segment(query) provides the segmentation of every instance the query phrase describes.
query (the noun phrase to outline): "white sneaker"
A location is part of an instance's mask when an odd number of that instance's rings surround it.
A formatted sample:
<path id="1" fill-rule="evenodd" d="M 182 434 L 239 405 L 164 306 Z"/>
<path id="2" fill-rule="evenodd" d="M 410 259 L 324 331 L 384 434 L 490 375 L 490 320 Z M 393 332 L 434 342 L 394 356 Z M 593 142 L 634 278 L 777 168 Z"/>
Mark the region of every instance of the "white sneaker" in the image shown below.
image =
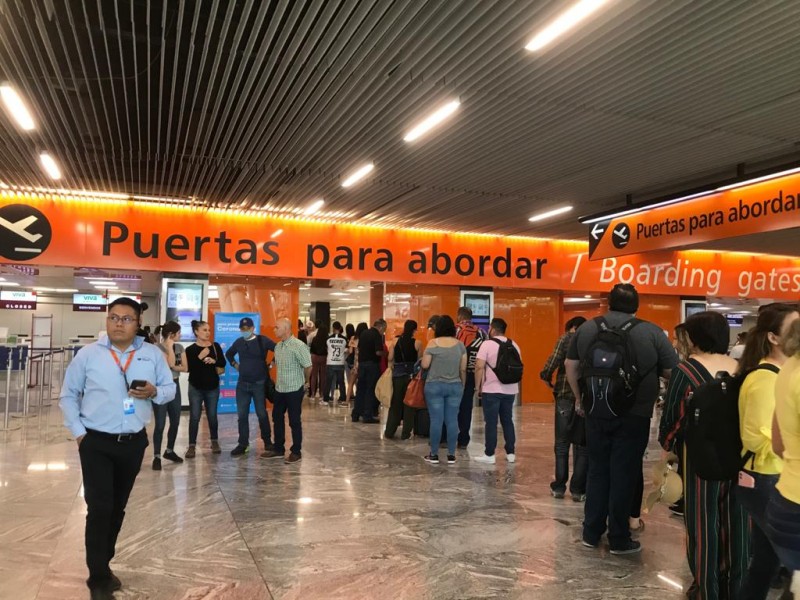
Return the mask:
<path id="1" fill-rule="evenodd" d="M 509 454 L 508 453 L 507 458 L 508 463 L 515 463 L 516 459 L 516 458 L 515 454 Z"/>
<path id="2" fill-rule="evenodd" d="M 480 463 L 489 464 L 496 464 L 496 458 L 494 455 L 490 456 L 484 454 L 473 458 L 473 460 Z"/>

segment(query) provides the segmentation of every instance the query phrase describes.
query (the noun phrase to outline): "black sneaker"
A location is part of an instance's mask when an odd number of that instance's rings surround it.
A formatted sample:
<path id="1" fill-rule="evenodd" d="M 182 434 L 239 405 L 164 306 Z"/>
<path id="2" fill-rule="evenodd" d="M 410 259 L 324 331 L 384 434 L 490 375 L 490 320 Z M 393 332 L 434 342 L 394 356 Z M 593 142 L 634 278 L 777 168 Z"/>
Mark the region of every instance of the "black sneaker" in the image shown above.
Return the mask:
<path id="1" fill-rule="evenodd" d="M 564 491 L 558 491 L 551 488 L 551 494 L 554 498 L 558 499 L 562 499 L 566 496 Z"/>
<path id="2" fill-rule="evenodd" d="M 152 470 L 157 471 L 163 470 L 162 469 L 161 458 L 154 458 L 152 464 Z"/>
<path id="3" fill-rule="evenodd" d="M 241 456 L 247 453 L 250 447 L 246 446 L 238 445 L 231 451 L 231 456 Z"/>
<path id="4" fill-rule="evenodd" d="M 582 545 L 585 547 L 595 549 L 599 547 L 599 542 L 595 542 L 593 543 L 585 538 L 584 536 L 582 539 Z"/>
<path id="5" fill-rule="evenodd" d="M 380 422 L 381 421 L 372 417 L 366 417 L 362 419 L 363 423 L 370 424 L 379 424 Z"/>
<path id="6" fill-rule="evenodd" d="M 424 460 L 430 464 L 439 464 L 439 459 L 438 455 L 431 455 L 429 454 L 424 457 Z"/>
<path id="7" fill-rule="evenodd" d="M 180 457 L 173 451 L 167 451 L 163 454 L 163 458 L 171 461 L 177 463 L 182 463 L 185 461 Z"/>
<path id="8" fill-rule="evenodd" d="M 633 554 L 641 552 L 642 548 L 640 542 L 631 540 L 625 545 L 621 547 L 617 548 L 611 548 L 609 552 L 613 555 L 626 555 Z"/>
<path id="9" fill-rule="evenodd" d="M 452 465 L 456 463 L 456 459 L 455 455 L 448 455 L 447 458 L 448 465 Z"/>
<path id="10" fill-rule="evenodd" d="M 683 517 L 684 515 L 684 503 L 682 499 L 675 503 L 669 506 L 669 510 L 672 514 L 676 516 Z"/>

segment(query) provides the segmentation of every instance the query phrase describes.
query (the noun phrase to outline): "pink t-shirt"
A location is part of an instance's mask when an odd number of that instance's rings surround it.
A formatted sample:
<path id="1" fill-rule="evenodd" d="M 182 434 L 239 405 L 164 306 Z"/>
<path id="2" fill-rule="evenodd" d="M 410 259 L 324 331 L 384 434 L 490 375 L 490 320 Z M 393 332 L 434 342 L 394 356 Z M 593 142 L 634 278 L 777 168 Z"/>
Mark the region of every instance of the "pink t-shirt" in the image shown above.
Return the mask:
<path id="1" fill-rule="evenodd" d="M 499 347 L 500 345 L 488 339 L 481 344 L 477 354 L 477 359 L 485 361 L 486 365 L 484 372 L 484 380 L 481 392 L 485 393 L 516 394 L 519 392 L 519 383 L 508 384 L 504 384 L 499 381 L 490 366 L 496 365 Z M 520 349 L 516 342 L 512 342 L 514 346 L 521 355 Z M 508 339 L 503 336 L 497 336 L 498 340 L 506 341 Z"/>

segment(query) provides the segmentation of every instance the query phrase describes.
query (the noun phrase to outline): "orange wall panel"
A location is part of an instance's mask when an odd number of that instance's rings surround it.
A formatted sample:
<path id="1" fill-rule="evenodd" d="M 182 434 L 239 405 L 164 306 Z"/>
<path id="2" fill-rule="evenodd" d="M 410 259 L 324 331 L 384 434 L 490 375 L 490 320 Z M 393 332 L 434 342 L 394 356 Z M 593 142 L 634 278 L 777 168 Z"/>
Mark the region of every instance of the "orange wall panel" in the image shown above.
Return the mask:
<path id="1" fill-rule="evenodd" d="M 494 289 L 494 316 L 505 320 L 508 325 L 508 336 L 519 345 L 525 367 L 521 393 L 522 403 L 545 403 L 553 401 L 552 392 L 539 378 L 539 373 L 550 355 L 560 334 L 561 301 L 559 293 L 536 293 L 523 290 Z"/>

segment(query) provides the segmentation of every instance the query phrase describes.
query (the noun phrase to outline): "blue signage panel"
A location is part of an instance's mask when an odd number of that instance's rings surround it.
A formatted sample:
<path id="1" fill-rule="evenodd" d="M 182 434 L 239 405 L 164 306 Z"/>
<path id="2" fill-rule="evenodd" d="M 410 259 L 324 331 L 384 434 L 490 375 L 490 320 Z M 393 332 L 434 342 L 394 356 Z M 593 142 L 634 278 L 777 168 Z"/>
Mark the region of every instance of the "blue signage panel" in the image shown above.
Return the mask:
<path id="1" fill-rule="evenodd" d="M 214 318 L 214 339 L 222 348 L 224 354 L 241 334 L 239 328 L 239 323 L 242 318 L 248 317 L 253 320 L 256 332 L 260 331 L 260 313 L 215 313 Z M 220 376 L 220 397 L 218 408 L 219 414 L 236 413 L 236 388 L 238 381 L 238 372 L 228 363 L 224 374 Z M 251 402 L 251 413 L 254 410 Z"/>

